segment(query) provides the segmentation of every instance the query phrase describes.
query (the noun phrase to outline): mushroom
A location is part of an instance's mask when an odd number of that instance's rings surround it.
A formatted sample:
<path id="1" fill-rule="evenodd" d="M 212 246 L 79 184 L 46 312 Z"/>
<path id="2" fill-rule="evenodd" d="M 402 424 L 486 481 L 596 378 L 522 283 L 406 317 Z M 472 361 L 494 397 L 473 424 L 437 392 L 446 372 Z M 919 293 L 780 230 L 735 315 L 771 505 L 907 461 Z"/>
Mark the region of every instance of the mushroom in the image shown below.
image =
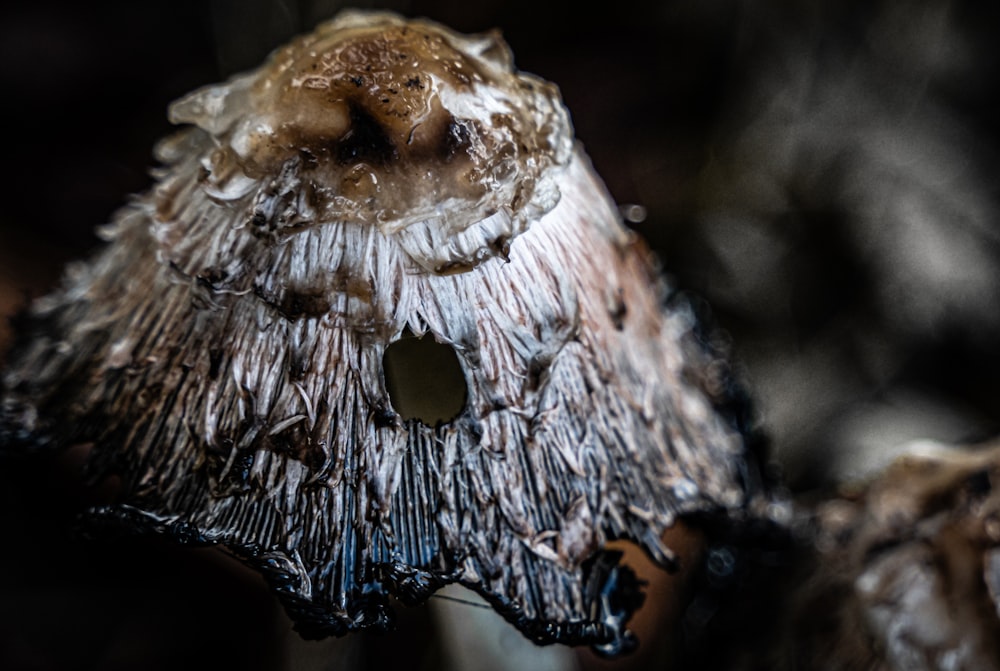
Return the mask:
<path id="1" fill-rule="evenodd" d="M 0 438 L 4 451 L 93 443 L 88 467 L 95 480 L 114 475 L 121 481 L 117 501 L 87 511 L 86 518 L 191 543 L 220 545 L 264 575 L 305 638 L 391 627 L 390 594 L 405 604 L 419 603 L 449 582 L 471 587 L 533 642 L 586 644 L 612 656 L 634 646 L 626 624 L 642 600 L 641 586 L 610 541 L 632 540 L 663 568 L 677 565 L 663 534 L 684 519 L 739 519 L 762 494 L 738 393 L 724 358 L 711 348 L 690 305 L 662 279 L 647 247 L 629 230 L 578 143 L 555 85 L 516 70 L 509 50 L 497 33 L 463 36 L 434 23 L 383 13 L 345 12 L 273 53 L 263 67 L 192 93 L 170 106 L 170 119 L 186 126 L 157 145 L 156 186 L 121 209 L 102 233 L 108 243 L 94 258 L 71 266 L 60 289 L 34 302 L 21 324 L 3 376 Z"/>

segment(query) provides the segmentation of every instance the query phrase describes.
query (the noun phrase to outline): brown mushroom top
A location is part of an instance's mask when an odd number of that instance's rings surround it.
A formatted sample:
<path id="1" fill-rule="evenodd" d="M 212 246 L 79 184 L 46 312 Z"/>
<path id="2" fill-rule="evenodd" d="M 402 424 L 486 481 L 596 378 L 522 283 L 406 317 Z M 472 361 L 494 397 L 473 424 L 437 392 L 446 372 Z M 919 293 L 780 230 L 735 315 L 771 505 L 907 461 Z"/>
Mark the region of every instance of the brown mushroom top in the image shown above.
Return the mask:
<path id="1" fill-rule="evenodd" d="M 555 86 L 514 70 L 509 50 L 496 33 L 464 37 L 428 21 L 405 21 L 394 15 L 345 14 L 274 52 L 263 67 L 223 84 L 200 89 L 171 106 L 172 121 L 194 124 L 207 133 L 215 147 L 206 162 L 206 186 L 222 200 L 239 198 L 249 185 L 285 172 L 307 196 L 296 226 L 337 219 L 378 225 L 388 234 L 422 221 L 446 237 L 496 215 L 505 220 L 502 233 L 511 239 L 556 203 L 559 194 L 548 172 L 568 162 L 572 146 L 569 122 Z M 441 260 L 416 259 L 423 265 L 441 271 Z M 167 145 L 160 157 L 170 163 L 172 153 Z M 475 265 L 481 259 L 475 258 L 456 265 Z"/>

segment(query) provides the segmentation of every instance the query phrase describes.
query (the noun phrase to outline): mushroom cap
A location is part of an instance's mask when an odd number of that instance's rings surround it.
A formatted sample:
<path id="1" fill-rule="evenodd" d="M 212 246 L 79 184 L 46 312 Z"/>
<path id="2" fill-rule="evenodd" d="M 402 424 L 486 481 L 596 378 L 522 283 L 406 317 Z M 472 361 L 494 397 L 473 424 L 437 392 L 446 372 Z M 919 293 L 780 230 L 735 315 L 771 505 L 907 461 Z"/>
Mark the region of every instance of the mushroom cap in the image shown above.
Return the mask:
<path id="1" fill-rule="evenodd" d="M 347 13 L 277 51 L 262 68 L 192 94 L 171 107 L 172 120 L 192 125 L 159 144 L 157 185 L 122 209 L 103 233 L 109 244 L 94 257 L 71 267 L 61 288 L 33 304 L 3 377 L 0 437 L 5 446 L 94 443 L 89 467 L 95 479 L 114 474 L 122 480 L 119 502 L 90 511 L 89 519 L 171 536 L 181 542 L 221 545 L 264 573 L 306 637 L 391 626 L 390 596 L 415 604 L 449 582 L 476 590 L 528 637 L 543 643 L 591 644 L 612 655 L 633 643 L 625 624 L 643 599 L 633 574 L 606 545 L 613 539 L 632 540 L 665 568 L 676 561 L 662 534 L 681 518 L 742 516 L 759 491 L 736 390 L 724 359 L 710 348 L 689 305 L 663 282 L 645 245 L 622 226 L 617 209 L 573 137 L 555 86 L 514 70 L 507 48 L 496 34 L 464 38 L 441 26 L 382 13 Z M 448 349 L 460 371 L 449 383 L 462 386 L 457 414 L 425 421 L 400 411 L 387 383 L 387 350 L 409 336 L 423 336 Z M 394 375 L 421 394 L 419 367 L 403 365 Z"/>
<path id="2" fill-rule="evenodd" d="M 347 12 L 272 53 L 265 66 L 220 85 L 201 88 L 171 105 L 170 120 L 195 125 L 206 133 L 216 149 L 208 155 L 208 178 L 219 198 L 240 194 L 254 182 L 292 171 L 302 203 L 284 215 L 257 217 L 257 225 L 271 229 L 304 226 L 319 220 L 339 219 L 378 226 L 387 233 L 413 228 L 408 237 L 433 238 L 430 246 L 414 242 L 408 251 L 417 263 L 437 273 L 473 265 L 495 253 L 486 245 L 455 252 L 453 237 L 473 238 L 486 220 L 490 222 L 490 233 L 512 238 L 556 203 L 559 194 L 549 168 L 566 165 L 573 148 L 571 124 L 554 85 L 514 69 L 509 49 L 496 32 L 464 37 L 429 21 L 405 20 L 389 12 L 363 13 Z M 168 163 L 177 150 L 165 145 L 160 152 Z"/>

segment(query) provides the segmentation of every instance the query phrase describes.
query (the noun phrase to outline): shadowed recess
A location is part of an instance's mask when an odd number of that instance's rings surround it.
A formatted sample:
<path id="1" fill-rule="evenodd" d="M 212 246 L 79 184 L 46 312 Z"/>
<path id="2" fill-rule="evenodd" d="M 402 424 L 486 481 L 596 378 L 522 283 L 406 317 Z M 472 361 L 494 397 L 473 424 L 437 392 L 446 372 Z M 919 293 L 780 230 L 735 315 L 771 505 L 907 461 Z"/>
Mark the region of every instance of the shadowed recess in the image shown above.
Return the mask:
<path id="1" fill-rule="evenodd" d="M 458 358 L 452 346 L 437 341 L 431 336 L 416 337 L 409 329 L 405 329 L 400 339 L 388 345 L 383 358 L 383 368 L 391 405 L 404 420 L 415 419 L 428 426 L 434 426 L 452 421 L 462 410 L 467 396 L 466 381 Z"/>

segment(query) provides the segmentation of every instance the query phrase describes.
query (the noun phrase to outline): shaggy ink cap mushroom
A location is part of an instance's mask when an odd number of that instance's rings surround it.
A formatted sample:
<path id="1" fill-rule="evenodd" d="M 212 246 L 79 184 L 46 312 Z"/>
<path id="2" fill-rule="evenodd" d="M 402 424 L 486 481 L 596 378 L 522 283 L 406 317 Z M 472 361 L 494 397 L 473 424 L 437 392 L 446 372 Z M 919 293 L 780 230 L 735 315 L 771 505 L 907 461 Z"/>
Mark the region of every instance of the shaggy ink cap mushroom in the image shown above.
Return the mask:
<path id="1" fill-rule="evenodd" d="M 3 376 L 0 428 L 8 446 L 94 444 L 87 466 L 96 479 L 115 474 L 122 484 L 117 502 L 91 510 L 88 518 L 193 543 L 221 545 L 263 573 L 304 636 L 317 637 L 392 626 L 391 596 L 414 605 L 450 582 L 473 589 L 536 643 L 590 644 L 609 654 L 626 651 L 634 640 L 626 625 L 642 599 L 635 576 L 607 544 L 631 540 L 663 568 L 678 561 L 663 534 L 684 520 L 741 518 L 756 495 L 752 455 L 734 417 L 726 363 L 706 346 L 691 309 L 665 286 L 645 245 L 621 225 L 620 214 L 574 138 L 556 86 L 516 70 L 499 35 L 462 36 L 436 24 L 380 13 L 347 12 L 279 50 L 259 69 L 193 93 L 171 106 L 170 118 L 187 126 L 159 144 L 155 187 L 126 205 L 102 232 L 108 244 L 91 259 L 69 267 L 61 288 L 33 303 Z M 411 409 L 398 390 L 450 366 L 452 400 L 436 414 Z M 447 361 L 421 373 L 411 360 L 393 373 L 396 350 L 413 339 L 444 352 Z"/>

